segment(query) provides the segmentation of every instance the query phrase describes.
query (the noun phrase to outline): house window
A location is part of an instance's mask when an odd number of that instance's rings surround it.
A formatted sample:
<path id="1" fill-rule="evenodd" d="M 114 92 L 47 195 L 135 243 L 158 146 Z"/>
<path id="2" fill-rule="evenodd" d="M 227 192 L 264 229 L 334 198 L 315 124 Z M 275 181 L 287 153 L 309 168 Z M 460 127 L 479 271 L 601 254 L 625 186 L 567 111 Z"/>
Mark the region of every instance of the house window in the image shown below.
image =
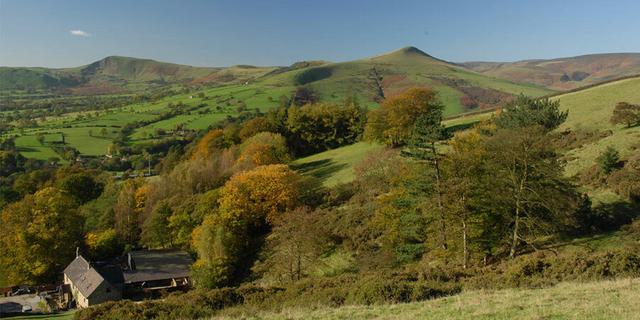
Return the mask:
<path id="1" fill-rule="evenodd" d="M 106 290 L 107 293 L 110 293 L 111 291 L 110 287 L 107 287 Z"/>

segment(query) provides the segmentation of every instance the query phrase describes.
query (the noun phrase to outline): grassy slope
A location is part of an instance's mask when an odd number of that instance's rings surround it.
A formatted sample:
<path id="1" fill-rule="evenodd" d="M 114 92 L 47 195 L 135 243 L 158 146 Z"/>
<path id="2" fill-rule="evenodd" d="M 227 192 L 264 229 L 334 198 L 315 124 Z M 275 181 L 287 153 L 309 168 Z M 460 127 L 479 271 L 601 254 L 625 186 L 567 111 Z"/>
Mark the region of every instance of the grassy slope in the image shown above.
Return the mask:
<path id="1" fill-rule="evenodd" d="M 615 281 L 604 281 L 588 283 L 563 283 L 554 287 L 542 289 L 513 289 L 494 291 L 470 291 L 454 296 L 423 302 L 404 304 L 368 306 L 348 306 L 335 309 L 321 308 L 316 310 L 302 309 L 288 309 L 278 313 L 263 313 L 249 316 L 255 319 L 466 319 L 470 320 L 489 319 L 636 319 L 640 313 L 640 306 L 636 301 L 640 298 L 639 279 L 624 279 Z M 234 315 L 228 319 L 239 317 Z M 224 315 L 219 319 L 227 319 Z"/>
<path id="2" fill-rule="evenodd" d="M 22 316 L 12 317 L 9 319 L 20 320 L 36 320 L 34 319 L 43 320 L 69 320 L 74 319 L 74 315 L 75 311 L 73 310 L 59 313 L 58 314 L 40 315 Z"/>
<path id="3" fill-rule="evenodd" d="M 366 104 L 370 106 L 376 106 L 371 100 L 373 96 L 372 82 L 368 77 L 370 71 L 374 66 L 384 77 L 383 84 L 386 96 L 392 95 L 413 86 L 429 86 L 438 91 L 440 98 L 445 105 L 445 115 L 459 114 L 465 110 L 459 101 L 463 94 L 460 89 L 447 82 L 458 80 L 464 80 L 468 86 L 493 89 L 510 94 L 518 94 L 522 93 L 533 96 L 542 96 L 552 91 L 537 86 L 517 84 L 471 72 L 465 69 L 429 56 L 415 48 L 408 47 L 375 57 L 346 62 L 327 64 L 283 73 L 273 77 L 263 80 L 265 85 L 272 85 L 276 86 L 291 85 L 301 73 L 312 73 L 319 74 L 321 70 L 328 74 L 318 76 L 320 80 L 312 81 L 307 84 L 319 92 L 324 100 L 333 101 L 340 100 L 349 95 L 355 94 Z"/>
<path id="4" fill-rule="evenodd" d="M 355 144 L 327 151 L 297 160 L 292 163 L 292 167 L 306 175 L 310 175 L 318 178 L 322 180 L 325 186 L 330 187 L 338 184 L 350 182 L 354 179 L 354 170 L 353 166 L 359 162 L 370 152 L 377 152 L 382 151 L 384 147 L 378 144 L 373 144 L 365 142 L 360 142 Z"/>
<path id="5" fill-rule="evenodd" d="M 611 130 L 611 134 L 604 138 L 570 151 L 568 155 L 574 159 L 568 162 L 566 170 L 568 175 L 573 175 L 593 165 L 599 154 L 608 146 L 613 146 L 620 152 L 623 157 L 630 152 L 632 147 L 637 147 L 640 136 L 640 127 L 627 129 L 620 126 L 614 126 L 609 123 L 609 119 L 617 102 L 624 101 L 631 103 L 640 103 L 640 78 L 633 78 L 610 83 L 576 92 L 561 95 L 554 98 L 559 100 L 562 108 L 570 112 L 567 120 L 559 130 L 570 129 L 574 130 L 581 129 L 589 131 L 604 131 Z"/>
<path id="6" fill-rule="evenodd" d="M 100 155 L 105 153 L 109 140 L 89 136 L 88 131 L 100 126 L 121 127 L 130 122 L 153 119 L 162 112 L 168 111 L 167 104 L 181 102 L 192 107 L 205 102 L 210 112 L 199 114 L 194 112 L 158 122 L 136 129 L 131 137 L 133 143 L 149 141 L 149 137 L 158 129 L 172 130 L 179 123 L 190 129 L 203 129 L 237 113 L 238 106 L 265 111 L 278 105 L 278 98 L 283 95 L 289 95 L 299 83 L 300 74 L 317 72 L 318 67 L 331 71 L 329 76 L 307 84 L 318 92 L 324 101 L 341 102 L 347 95 L 356 94 L 362 103 L 370 107 L 378 106 L 371 100 L 373 96 L 368 73 L 374 66 L 385 75 L 385 90 L 389 95 L 412 86 L 430 86 L 437 90 L 446 108 L 446 115 L 456 114 L 463 111 L 460 101 L 462 94 L 459 89 L 446 82 L 452 80 L 463 80 L 470 86 L 495 89 L 510 94 L 525 93 L 536 97 L 551 92 L 538 87 L 515 84 L 474 73 L 454 65 L 433 58 L 414 48 L 405 48 L 380 56 L 343 63 L 311 64 L 307 67 L 282 69 L 289 71 L 267 74 L 274 68 L 232 67 L 224 69 L 199 68 L 163 63 L 157 61 L 122 57 L 109 57 L 90 65 L 56 72 L 81 73 L 91 69 L 90 82 L 101 83 L 115 82 L 128 86 L 146 81 L 162 79 L 169 81 L 190 79 L 200 77 L 207 81 L 231 81 L 248 80 L 239 84 L 203 89 L 197 92 L 171 96 L 152 103 L 134 104 L 107 112 L 90 112 L 69 114 L 59 117 L 52 117 L 40 123 L 40 128 L 25 130 L 24 135 L 31 136 L 38 131 L 67 133 L 69 144 L 87 155 Z M 52 152 L 48 147 L 33 146 L 29 137 L 18 138 L 19 146 L 25 148 L 27 156 L 42 159 L 50 157 Z M 196 97 L 198 93 L 204 93 L 209 99 L 203 100 Z M 91 115 L 90 119 L 77 119 L 79 115 Z"/>

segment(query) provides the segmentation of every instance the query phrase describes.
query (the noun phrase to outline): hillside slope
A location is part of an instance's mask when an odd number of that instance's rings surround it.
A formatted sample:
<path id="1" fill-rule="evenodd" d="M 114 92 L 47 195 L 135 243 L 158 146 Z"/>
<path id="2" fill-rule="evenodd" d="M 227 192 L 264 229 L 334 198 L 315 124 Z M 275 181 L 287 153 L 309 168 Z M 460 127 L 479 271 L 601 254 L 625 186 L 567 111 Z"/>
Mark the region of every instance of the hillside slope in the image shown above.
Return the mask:
<path id="1" fill-rule="evenodd" d="M 568 152 L 567 157 L 568 161 L 566 169 L 568 175 L 572 176 L 592 166 L 601 152 L 609 146 L 615 147 L 620 153 L 623 158 L 637 148 L 640 141 L 640 127 L 626 128 L 620 125 L 611 125 L 609 120 L 617 103 L 622 101 L 636 104 L 640 103 L 640 77 L 636 77 L 612 82 L 582 90 L 557 96 L 553 98 L 559 100 L 562 108 L 569 111 L 567 121 L 558 129 L 563 130 L 567 129 L 589 133 L 596 137 L 584 142 L 574 149 Z"/>
<path id="2" fill-rule="evenodd" d="M 270 67 L 236 66 L 225 68 L 198 67 L 155 61 L 156 60 L 116 56 L 110 56 L 87 65 L 73 68 L 50 69 L 40 68 L 0 67 L 0 90 L 55 90 L 66 89 L 75 94 L 111 93 L 116 92 L 131 92 L 153 86 L 181 83 L 213 83 L 217 84 L 240 83 L 267 73 L 275 69 Z"/>
<path id="3" fill-rule="evenodd" d="M 636 319 L 640 311 L 640 305 L 634 302 L 640 298 L 640 294 L 637 288 L 640 283 L 640 279 L 625 279 L 614 281 L 603 281 L 587 283 L 563 283 L 555 287 L 540 289 L 513 289 L 494 291 L 470 291 L 454 296 L 423 302 L 400 304 L 365 306 L 349 306 L 338 308 L 322 308 L 314 310 L 304 309 L 286 309 L 278 313 L 259 312 L 258 314 L 245 315 L 232 313 L 228 316 L 221 315 L 212 319 L 235 319 L 244 317 L 255 319 L 466 319 L 470 320 L 491 319 Z"/>
<path id="4" fill-rule="evenodd" d="M 556 90 L 566 90 L 595 84 L 622 77 L 640 74 L 640 53 L 612 53 L 608 54 L 596 54 L 545 60 L 526 60 L 509 63 L 495 62 L 470 62 L 462 63 L 465 67 L 483 74 L 523 84 L 535 84 Z"/>
<path id="5" fill-rule="evenodd" d="M 539 96 L 551 93 L 548 89 L 532 85 L 521 85 L 475 73 L 455 64 L 435 58 L 414 47 L 406 47 L 378 56 L 348 62 L 330 63 L 282 73 L 262 80 L 266 86 L 289 86 L 306 85 L 316 90 L 324 100 L 341 99 L 348 95 L 356 95 L 368 105 L 374 104 L 384 96 L 388 97 L 413 86 L 428 86 L 438 91 L 440 98 L 447 108 L 445 112 L 448 115 L 460 113 L 472 109 L 492 107 L 502 104 L 513 96 L 522 93 L 534 96 Z"/>

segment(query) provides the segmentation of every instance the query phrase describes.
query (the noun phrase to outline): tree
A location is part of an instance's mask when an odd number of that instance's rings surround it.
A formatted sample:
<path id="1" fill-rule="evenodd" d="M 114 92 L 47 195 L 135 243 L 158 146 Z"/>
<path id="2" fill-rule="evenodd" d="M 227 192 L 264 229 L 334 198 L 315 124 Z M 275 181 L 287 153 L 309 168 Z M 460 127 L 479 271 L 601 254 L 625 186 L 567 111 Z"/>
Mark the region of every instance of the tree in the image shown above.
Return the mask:
<path id="1" fill-rule="evenodd" d="M 89 255 L 95 259 L 106 259 L 121 255 L 124 248 L 117 235 L 115 229 L 110 228 L 102 231 L 92 232 L 88 232 L 85 239 L 85 243 L 89 251 Z"/>
<path id="2" fill-rule="evenodd" d="M 443 190 L 440 163 L 440 156 L 436 149 L 436 142 L 444 138 L 445 133 L 444 128 L 441 123 L 442 119 L 442 111 L 443 107 L 438 103 L 430 102 L 429 107 L 422 112 L 415 121 L 407 147 L 403 154 L 421 162 L 429 162 L 433 167 L 435 180 L 436 196 L 439 215 L 441 248 L 447 249 L 446 232 L 446 220 L 443 202 Z"/>
<path id="3" fill-rule="evenodd" d="M 620 159 L 618 151 L 614 147 L 608 146 L 600 155 L 597 159 L 597 161 L 602 171 L 606 174 L 608 174 L 615 170 L 619 165 Z"/>
<path id="4" fill-rule="evenodd" d="M 241 218 L 248 223 L 257 226 L 262 225 L 266 222 L 270 223 L 276 220 L 279 214 L 296 207 L 298 203 L 300 176 L 285 165 L 278 164 L 261 166 L 249 171 L 240 172 L 231 177 L 221 190 L 220 197 L 220 213 L 232 220 Z"/>
<path id="5" fill-rule="evenodd" d="M 268 232 L 268 226 L 278 220 L 283 213 L 296 207 L 298 203 L 299 191 L 299 176 L 285 165 L 269 165 L 258 167 L 250 171 L 245 171 L 235 174 L 224 186 L 220 191 L 219 208 L 214 212 L 208 214 L 201 225 L 193 231 L 193 245 L 198 253 L 198 259 L 194 266 L 194 274 L 201 287 L 217 287 L 227 285 L 236 281 L 246 275 L 255 258 L 261 245 L 263 236 Z"/>
<path id="6" fill-rule="evenodd" d="M 365 111 L 354 101 L 342 105 L 326 103 L 308 104 L 302 107 L 297 107 L 293 106 L 289 109 L 286 127 L 288 132 L 289 140 L 293 150 L 297 154 L 306 154 L 335 148 L 356 142 L 362 133 L 365 117 Z"/>
<path id="7" fill-rule="evenodd" d="M 286 212 L 275 222 L 272 232 L 267 236 L 267 247 L 265 260 L 258 268 L 282 281 L 295 281 L 307 276 L 315 265 L 316 260 L 322 252 L 327 240 L 315 215 L 317 215 L 308 208 L 304 207 L 300 207 Z"/>
<path id="8" fill-rule="evenodd" d="M 496 125 L 500 128 L 512 129 L 533 126 L 540 126 L 550 131 L 556 128 L 565 121 L 568 115 L 568 111 L 560 111 L 559 100 L 541 99 L 537 99 L 521 95 L 513 101 L 508 103 L 495 119 Z"/>
<path id="9" fill-rule="evenodd" d="M 619 102 L 614 109 L 612 117 L 610 119 L 611 124 L 624 124 L 629 128 L 635 126 L 640 125 L 640 105 L 635 105 L 624 102 Z"/>
<path id="10" fill-rule="evenodd" d="M 485 201 L 486 209 L 502 213 L 504 221 L 499 225 L 507 225 L 510 229 L 510 243 L 509 256 L 514 257 L 521 242 L 534 246 L 533 239 L 538 232 L 549 232 L 561 225 L 554 222 L 573 210 L 579 196 L 575 188 L 564 175 L 562 162 L 552 148 L 551 140 L 544 127 L 535 126 L 522 128 L 497 130 L 487 141 L 488 169 L 491 176 L 491 190 L 486 194 L 492 197 Z"/>
<path id="11" fill-rule="evenodd" d="M 480 213 L 474 207 L 477 198 L 482 196 L 486 174 L 485 162 L 486 152 L 483 138 L 477 131 L 473 130 L 468 132 L 463 132 L 456 135 L 449 143 L 451 147 L 450 151 L 445 154 L 444 163 L 445 180 L 444 187 L 448 205 L 452 217 L 460 221 L 462 230 L 461 235 L 463 251 L 462 260 L 462 264 L 463 268 L 467 268 L 469 264 L 470 254 L 470 235 L 472 227 L 470 224 L 477 220 Z"/>
<path id="12" fill-rule="evenodd" d="M 76 199 L 78 203 L 83 204 L 100 196 L 104 188 L 104 184 L 96 181 L 92 176 L 87 173 L 76 173 L 65 177 L 60 181 L 58 183 L 59 188 L 67 193 Z"/>
<path id="13" fill-rule="evenodd" d="M 61 271 L 74 257 L 76 248 L 82 243 L 82 229 L 83 221 L 82 216 L 78 214 L 76 201 L 69 196 L 57 189 L 50 187 L 41 190 L 33 195 L 28 195 L 20 201 L 10 205 L 1 212 L 0 234 L 4 235 L 0 239 L 0 268 L 4 271 L 8 281 L 14 284 L 27 284 L 50 283 L 55 282 Z"/>
<path id="14" fill-rule="evenodd" d="M 242 141 L 244 141 L 257 134 L 261 132 L 277 132 L 277 128 L 265 117 L 256 117 L 245 122 L 242 126 L 239 132 L 239 136 Z"/>
<path id="15" fill-rule="evenodd" d="M 44 145 L 45 141 L 45 137 L 44 134 L 40 133 L 37 133 L 36 135 L 36 139 L 40 145 Z"/>
<path id="16" fill-rule="evenodd" d="M 240 170 L 252 169 L 259 166 L 264 165 L 286 163 L 290 161 L 289 151 L 287 147 L 286 140 L 281 135 L 268 132 L 261 132 L 246 140 L 240 147 L 240 155 L 236 163 L 236 167 Z"/>
<path id="17" fill-rule="evenodd" d="M 132 246 L 136 245 L 140 235 L 140 227 L 139 223 L 141 219 L 142 210 L 144 206 L 145 188 L 139 186 L 142 182 L 135 180 L 126 180 L 118 196 L 117 201 L 114 207 L 115 219 L 115 229 L 119 238 L 124 244 Z"/>
<path id="18" fill-rule="evenodd" d="M 145 221 L 142 227 L 141 242 L 149 248 L 164 248 L 173 246 L 172 235 L 169 228 L 169 220 L 173 213 L 172 209 L 167 200 L 164 200 L 155 206 L 149 217 Z"/>
<path id="19" fill-rule="evenodd" d="M 380 108 L 369 113 L 369 117 L 366 125 L 364 134 L 366 139 L 380 141 L 395 147 L 405 145 L 411 136 L 414 125 L 416 121 L 422 114 L 435 112 L 433 110 L 442 110 L 442 106 L 438 100 L 435 91 L 425 88 L 411 88 L 396 96 L 386 99 L 382 104 Z"/>
<path id="20" fill-rule="evenodd" d="M 292 95 L 291 101 L 292 105 L 297 106 L 303 106 L 309 104 L 313 104 L 319 101 L 319 99 L 315 91 L 308 87 L 304 86 L 300 86 L 295 89 Z"/>

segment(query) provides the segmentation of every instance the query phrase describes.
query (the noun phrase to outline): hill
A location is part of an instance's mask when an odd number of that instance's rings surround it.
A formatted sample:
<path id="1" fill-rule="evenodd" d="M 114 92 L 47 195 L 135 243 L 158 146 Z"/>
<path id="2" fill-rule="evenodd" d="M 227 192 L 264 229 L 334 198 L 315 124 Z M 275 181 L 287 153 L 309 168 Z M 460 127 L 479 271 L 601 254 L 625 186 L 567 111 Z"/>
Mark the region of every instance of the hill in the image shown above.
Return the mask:
<path id="1" fill-rule="evenodd" d="M 447 108 L 446 114 L 455 114 L 470 110 L 494 107 L 520 93 L 537 96 L 554 92 L 536 85 L 523 85 L 482 75 L 455 64 L 435 58 L 414 47 L 407 47 L 381 55 L 353 61 L 334 63 L 323 61 L 308 61 L 298 62 L 286 67 L 256 67 L 243 65 L 224 68 L 205 68 L 167 63 L 146 59 L 112 56 L 81 67 L 62 69 L 30 68 L 0 68 L 0 90 L 54 90 L 64 89 L 69 93 L 78 95 L 110 93 L 135 92 L 152 87 L 175 84 L 193 85 L 198 84 L 228 85 L 233 84 L 252 84 L 264 92 L 278 92 L 275 98 L 284 90 L 291 92 L 296 86 L 307 86 L 315 89 L 324 101 L 339 101 L 350 95 L 357 95 L 365 105 L 375 106 L 381 99 L 413 86 L 429 86 L 438 91 Z"/>
<path id="2" fill-rule="evenodd" d="M 460 64 L 482 74 L 523 84 L 534 84 L 555 90 L 566 90 L 595 84 L 627 76 L 640 74 L 640 53 L 610 53 L 606 54 L 594 54 L 563 58 L 543 60 L 528 60 L 513 62 L 468 62 Z"/>
<path id="3" fill-rule="evenodd" d="M 406 47 L 378 56 L 340 63 L 329 63 L 281 73 L 274 76 L 260 79 L 265 86 L 308 86 L 317 91 L 323 100 L 337 100 L 349 95 L 356 95 L 365 103 L 372 106 L 383 97 L 391 96 L 412 86 L 429 86 L 438 92 L 442 101 L 446 106 L 446 115 L 453 115 L 473 109 L 494 107 L 503 103 L 514 95 L 522 93 L 534 96 L 539 96 L 551 93 L 553 91 L 534 85 L 522 85 L 482 75 L 455 64 L 435 58 L 414 47 Z"/>
<path id="4" fill-rule="evenodd" d="M 338 308 L 322 308 L 315 310 L 297 308 L 284 310 L 278 313 L 260 312 L 256 315 L 249 316 L 249 318 L 268 319 L 380 319 L 388 318 L 397 319 L 467 319 L 471 320 L 486 319 L 631 319 L 640 314 L 640 307 L 635 302 L 639 297 L 637 287 L 640 283 L 639 279 L 623 279 L 614 281 L 602 281 L 586 283 L 562 283 L 555 287 L 540 289 L 512 289 L 493 291 L 482 290 L 465 292 L 459 295 L 422 302 L 400 304 L 365 306 L 349 306 Z M 222 315 L 212 319 L 235 319 L 242 316 L 233 313 L 229 316 Z"/>
<path id="5" fill-rule="evenodd" d="M 198 67 L 155 61 L 156 60 L 116 56 L 110 56 L 87 65 L 73 68 L 50 69 L 46 68 L 28 68 L 0 67 L 0 90 L 58 90 L 65 89 L 74 94 L 92 94 L 122 92 L 133 92 L 150 87 L 173 84 L 208 83 L 224 84 L 229 83 L 239 83 L 266 73 L 275 69 L 250 66 L 236 66 L 225 68 Z"/>

